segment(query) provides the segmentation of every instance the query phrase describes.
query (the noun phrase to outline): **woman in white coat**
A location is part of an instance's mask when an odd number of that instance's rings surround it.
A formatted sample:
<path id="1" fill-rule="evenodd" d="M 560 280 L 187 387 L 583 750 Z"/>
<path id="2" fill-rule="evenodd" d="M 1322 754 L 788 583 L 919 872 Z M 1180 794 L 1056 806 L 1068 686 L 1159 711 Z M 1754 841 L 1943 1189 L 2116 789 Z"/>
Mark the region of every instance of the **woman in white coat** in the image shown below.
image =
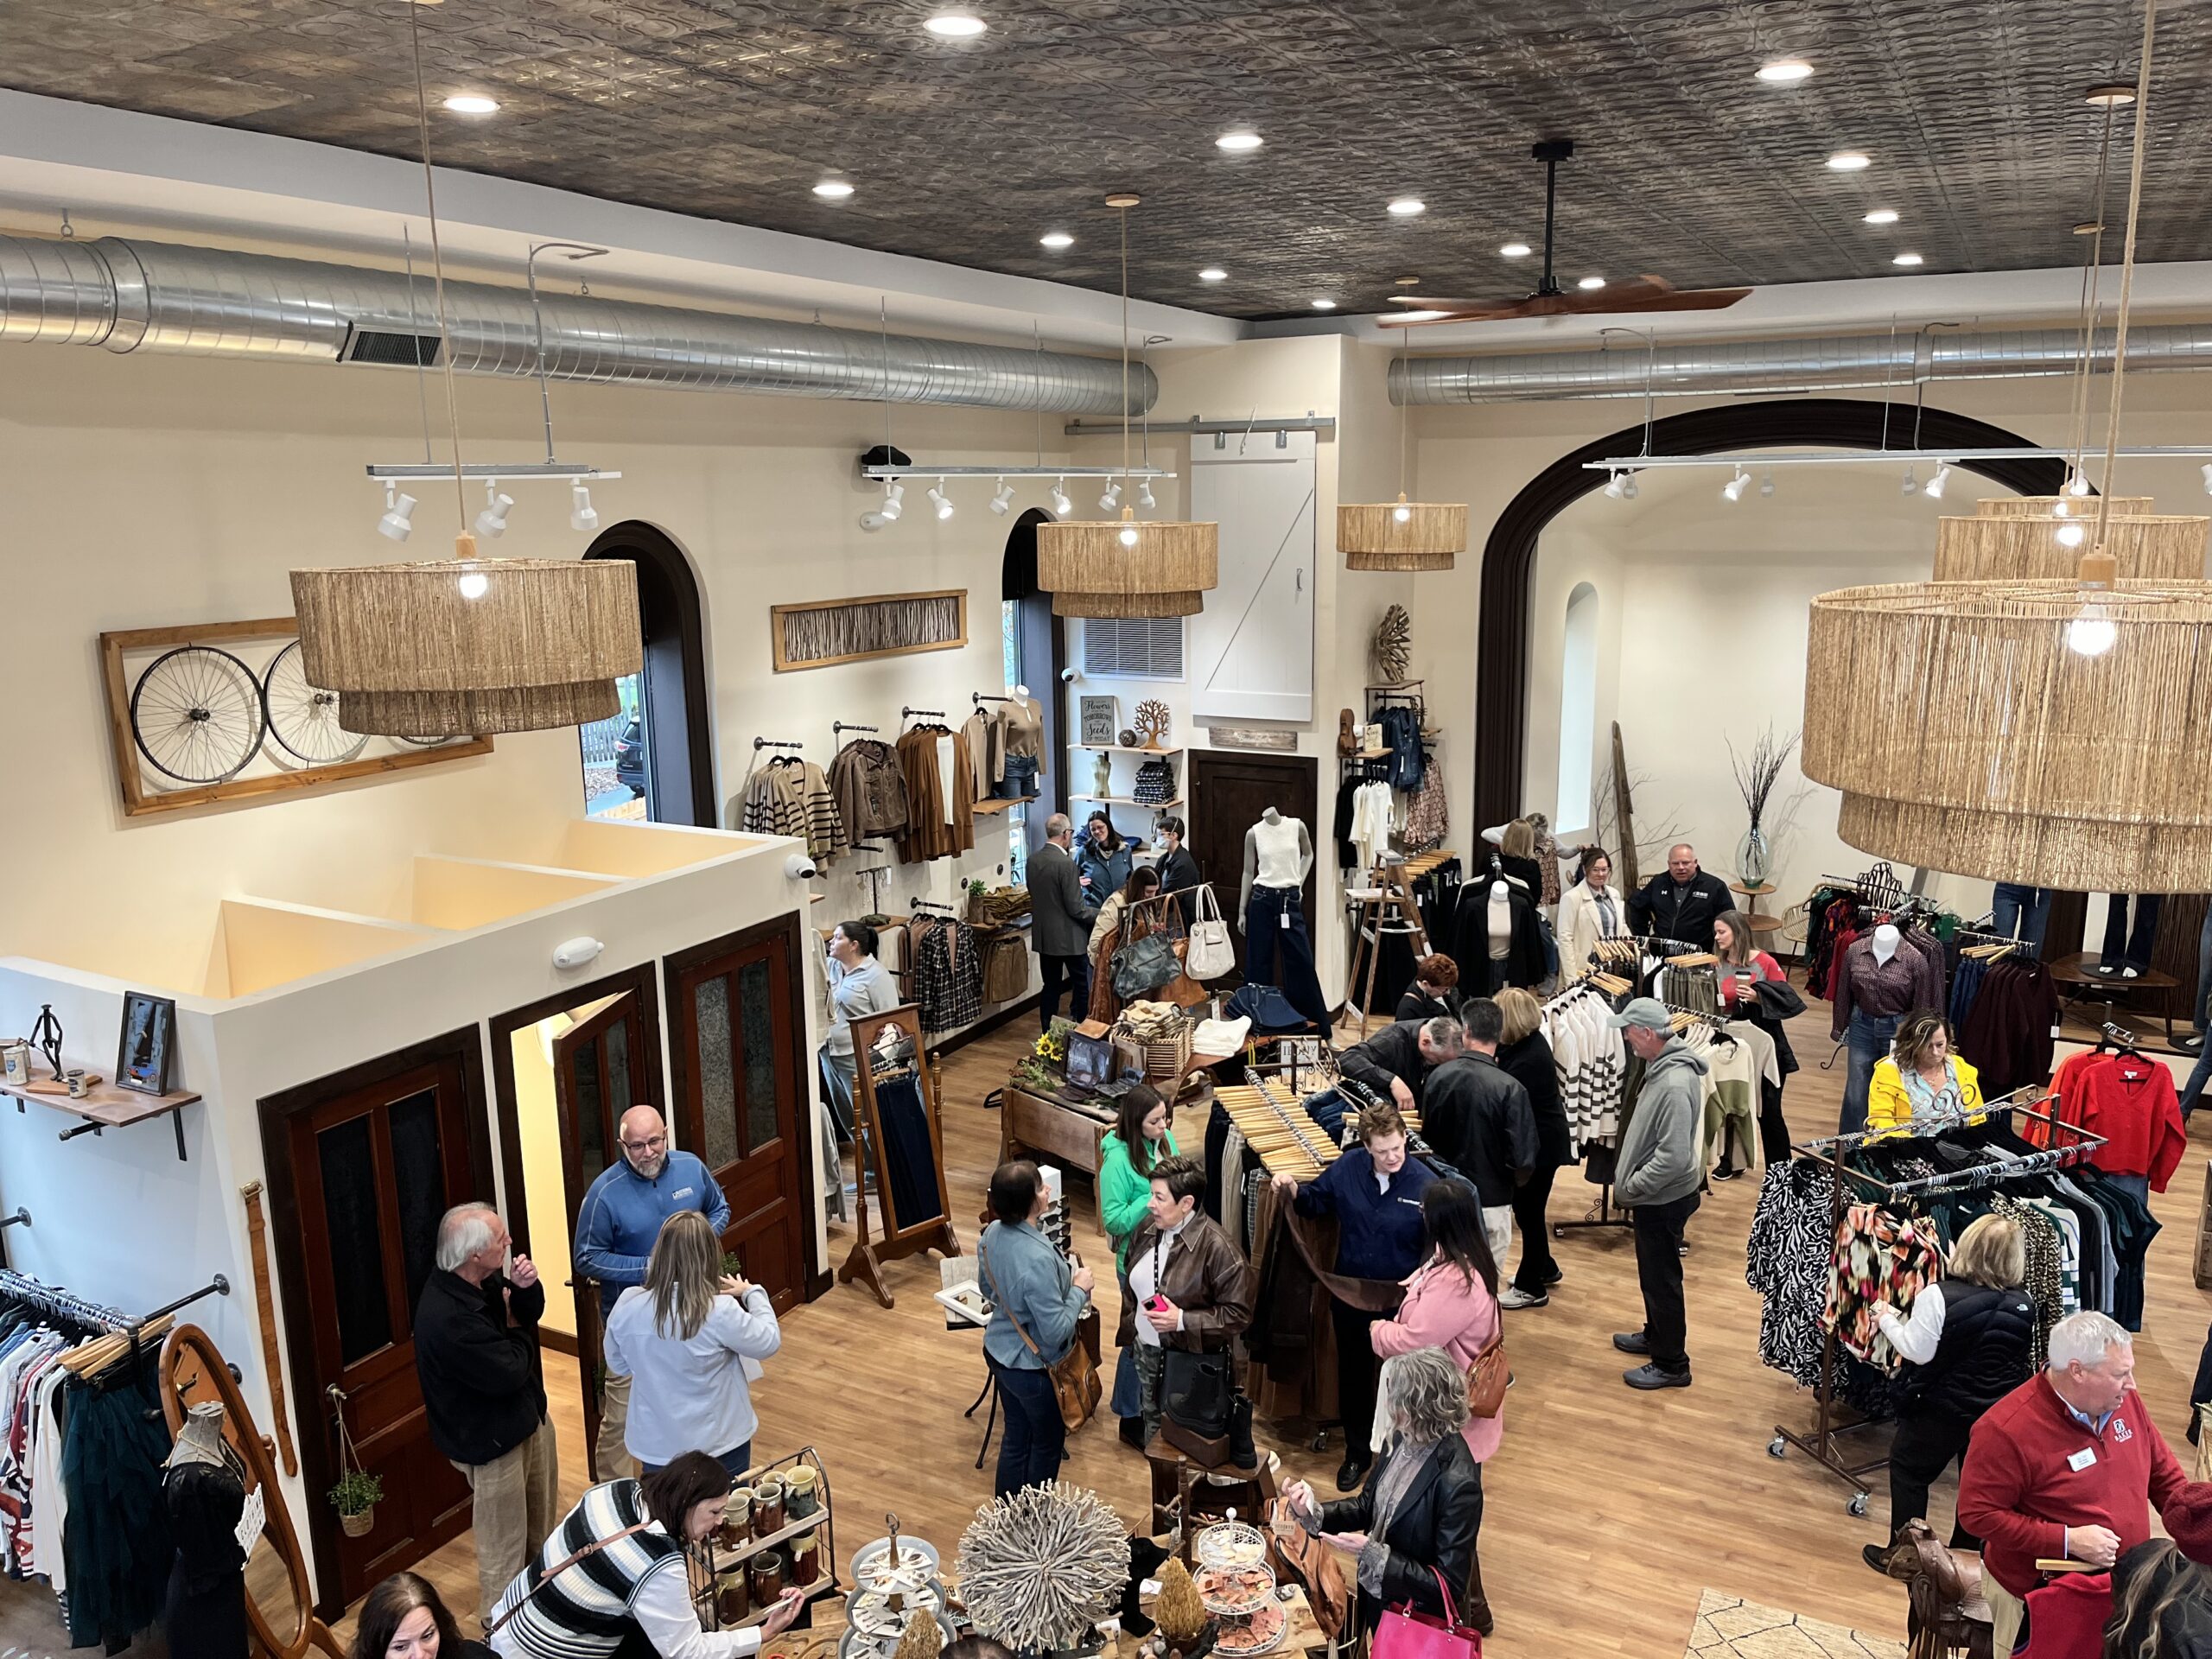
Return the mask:
<path id="1" fill-rule="evenodd" d="M 1601 848 L 1586 848 L 1580 876 L 1561 897 L 1556 925 L 1561 977 L 1571 977 L 1586 966 L 1599 939 L 1626 936 L 1630 931 L 1624 899 L 1611 885 L 1612 866 L 1611 858 Z"/>

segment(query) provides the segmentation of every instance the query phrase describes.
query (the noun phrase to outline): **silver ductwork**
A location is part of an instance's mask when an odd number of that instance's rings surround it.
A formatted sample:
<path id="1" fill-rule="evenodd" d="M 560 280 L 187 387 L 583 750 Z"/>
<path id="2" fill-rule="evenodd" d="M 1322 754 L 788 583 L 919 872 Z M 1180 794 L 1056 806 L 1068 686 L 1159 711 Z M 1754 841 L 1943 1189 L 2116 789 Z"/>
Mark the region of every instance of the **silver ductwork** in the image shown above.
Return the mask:
<path id="1" fill-rule="evenodd" d="M 276 257 L 111 238 L 75 242 L 0 237 L 0 340 L 96 346 L 113 352 L 413 365 L 437 340 L 434 286 L 428 277 Z M 559 379 L 791 396 L 1108 415 L 1124 412 L 1120 360 L 919 337 L 564 295 L 542 296 L 545 372 Z M 445 291 L 453 367 L 466 373 L 530 377 L 537 372 L 537 317 L 524 290 L 448 281 Z M 1128 412 L 1143 413 L 1157 397 L 1157 379 L 1147 367 L 1129 368 Z"/>
<path id="2" fill-rule="evenodd" d="M 1648 391 L 1665 396 L 1802 392 L 1891 387 L 1909 391 L 1916 381 L 2060 376 L 2075 373 L 2080 362 L 2080 332 L 2068 328 L 2004 332 L 1926 331 L 1910 334 L 1659 345 L 1655 353 L 1638 345 L 1592 351 L 1406 359 L 1390 365 L 1389 384 L 1392 403 L 1433 405 L 1561 399 L 1643 397 Z M 2129 372 L 2212 368 L 2212 323 L 2132 327 L 2126 363 Z M 2100 331 L 2092 347 L 2101 367 L 2110 366 L 2114 336 Z"/>

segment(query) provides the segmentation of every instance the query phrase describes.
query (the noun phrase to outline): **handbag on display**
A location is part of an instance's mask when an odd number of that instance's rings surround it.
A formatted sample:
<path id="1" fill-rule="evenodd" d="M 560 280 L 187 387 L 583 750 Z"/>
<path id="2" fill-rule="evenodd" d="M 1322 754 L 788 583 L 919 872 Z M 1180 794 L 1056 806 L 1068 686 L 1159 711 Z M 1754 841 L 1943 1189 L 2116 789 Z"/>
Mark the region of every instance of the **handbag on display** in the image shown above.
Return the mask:
<path id="1" fill-rule="evenodd" d="M 1154 927 L 1137 938 L 1126 940 L 1113 951 L 1109 966 L 1109 982 L 1116 997 L 1124 1002 L 1147 997 L 1179 976 L 1183 968 L 1173 950 L 1172 940 L 1163 930 Z"/>
<path id="2" fill-rule="evenodd" d="M 1103 1394 L 1096 1367 L 1079 1338 L 1071 1340 L 1068 1353 L 1046 1368 L 1065 1428 L 1071 1433 L 1081 1428 L 1094 1413 Z M 988 1281 L 993 1305 L 1003 1312 L 1029 1352 L 1041 1359 L 1041 1351 L 1010 1307 L 1000 1297 L 995 1277 L 979 1240 L 977 1247 L 979 1266 Z"/>
<path id="3" fill-rule="evenodd" d="M 1193 979 L 1205 981 L 1224 976 L 1235 968 L 1236 958 L 1228 925 L 1222 915 L 1211 883 L 1202 883 L 1195 889 L 1194 919 L 1191 924 L 1184 968 Z"/>
<path id="4" fill-rule="evenodd" d="M 1441 1573 L 1432 1568 L 1442 1596 L 1445 1612 L 1442 1618 L 1414 1611 L 1409 1603 L 1385 1609 L 1369 1643 L 1369 1659 L 1480 1659 L 1483 1641 L 1478 1630 L 1459 1624 L 1452 1598 Z"/>
<path id="5" fill-rule="evenodd" d="M 1496 1418 L 1502 1407 L 1511 1374 L 1504 1349 L 1501 1317 L 1501 1330 L 1474 1357 L 1466 1374 L 1466 1395 L 1471 1416 L 1485 1420 Z"/>

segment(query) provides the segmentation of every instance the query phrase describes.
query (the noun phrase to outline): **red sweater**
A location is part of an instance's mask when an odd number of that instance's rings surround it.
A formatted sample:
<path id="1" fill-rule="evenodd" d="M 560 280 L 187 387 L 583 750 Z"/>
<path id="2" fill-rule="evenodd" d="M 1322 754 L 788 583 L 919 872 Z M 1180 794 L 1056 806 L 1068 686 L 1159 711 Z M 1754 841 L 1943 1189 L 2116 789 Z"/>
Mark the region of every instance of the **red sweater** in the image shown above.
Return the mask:
<path id="1" fill-rule="evenodd" d="M 2161 1510 L 2188 1481 L 2135 1392 L 2130 1391 L 2099 1435 L 2075 1420 L 2044 1374 L 2038 1374 L 2000 1400 L 1974 1425 L 1961 1479 L 1956 1513 L 1961 1527 L 1984 1541 L 1984 1565 L 2005 1588 L 2022 1600 L 2042 1581 L 2033 1562 L 2066 1555 L 2064 1529 L 2072 1526 L 2106 1526 L 2119 1536 L 2120 1553 L 2149 1539 L 2149 1505 Z M 2094 1458 L 2072 1467 L 2088 1452 Z"/>
<path id="2" fill-rule="evenodd" d="M 2183 1154 L 2188 1140 L 2171 1072 L 2162 1061 L 2088 1052 L 2069 1058 L 2059 1069 L 2054 1084 L 2060 1096 L 2056 1116 L 2107 1140 L 2090 1160 L 2106 1173 L 2147 1177 L 2153 1191 L 2164 1192 Z"/>

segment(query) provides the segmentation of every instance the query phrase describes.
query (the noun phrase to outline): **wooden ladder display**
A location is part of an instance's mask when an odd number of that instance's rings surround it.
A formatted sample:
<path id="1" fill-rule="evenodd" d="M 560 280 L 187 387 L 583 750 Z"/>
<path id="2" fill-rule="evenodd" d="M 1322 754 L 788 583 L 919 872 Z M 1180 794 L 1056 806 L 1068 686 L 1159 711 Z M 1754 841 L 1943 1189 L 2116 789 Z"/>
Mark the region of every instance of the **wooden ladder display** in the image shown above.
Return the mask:
<path id="1" fill-rule="evenodd" d="M 1365 978 L 1356 1009 L 1360 1037 L 1365 1038 L 1374 1017 L 1373 1002 L 1386 918 L 1395 918 L 1390 931 L 1410 937 L 1415 959 L 1429 954 L 1429 945 L 1418 905 L 1411 891 L 1406 861 L 1387 861 L 1379 866 L 1370 880 L 1371 893 L 1363 899 L 1356 927 L 1353 951 L 1346 978 L 1347 987 L 1359 983 L 1363 961 Z"/>

